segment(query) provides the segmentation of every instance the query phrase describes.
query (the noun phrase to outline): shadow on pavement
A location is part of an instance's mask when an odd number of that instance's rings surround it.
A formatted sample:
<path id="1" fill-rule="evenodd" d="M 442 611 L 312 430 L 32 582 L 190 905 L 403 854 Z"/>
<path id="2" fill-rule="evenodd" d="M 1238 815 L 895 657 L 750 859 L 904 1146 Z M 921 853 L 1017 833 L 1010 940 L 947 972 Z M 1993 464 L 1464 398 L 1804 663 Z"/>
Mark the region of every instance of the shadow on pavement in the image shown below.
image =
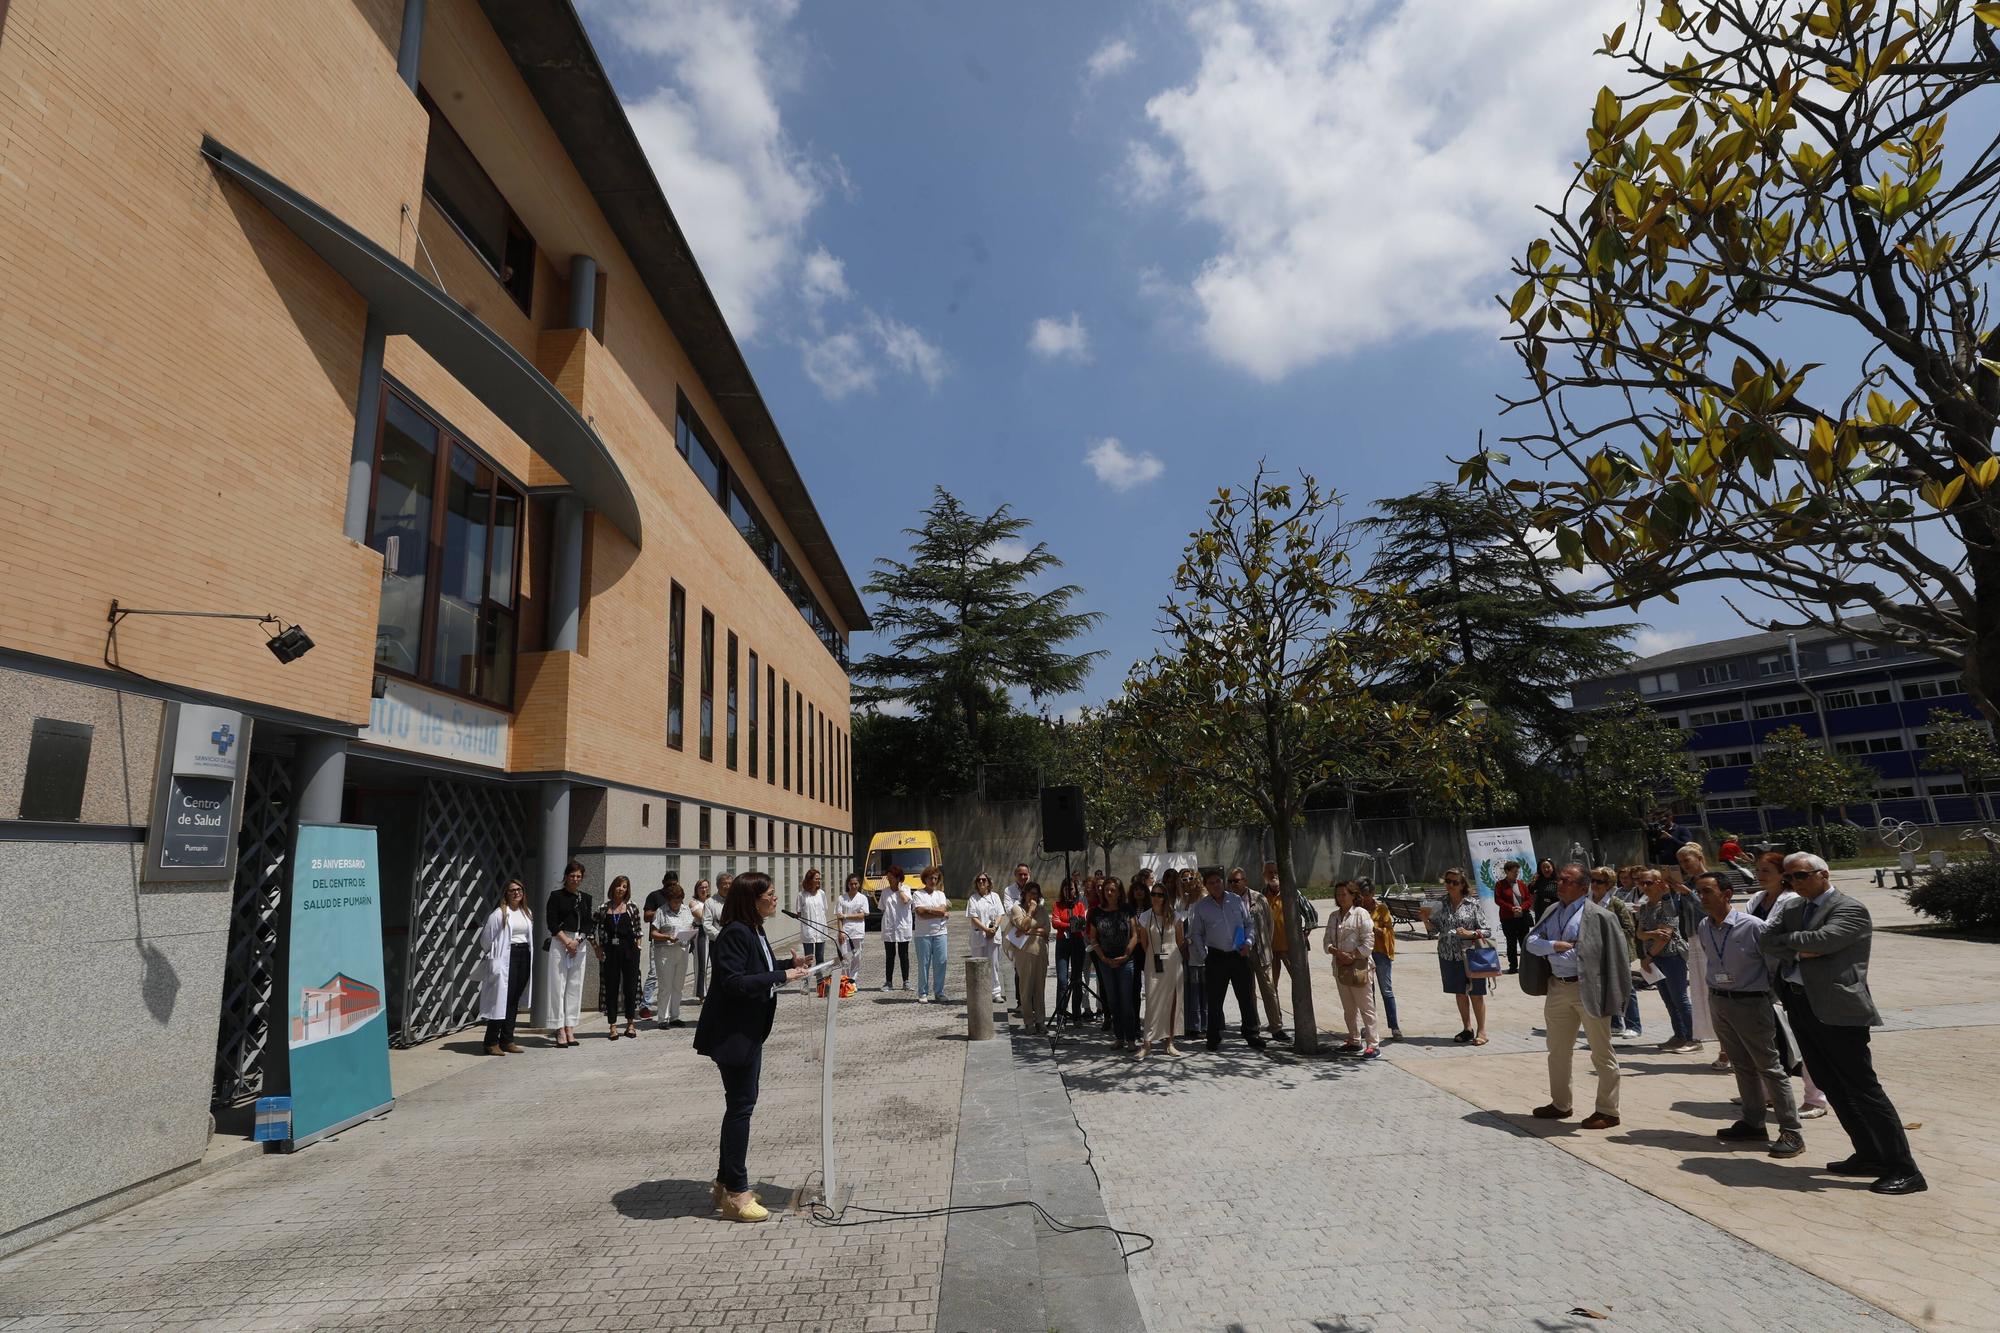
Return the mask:
<path id="1" fill-rule="evenodd" d="M 1818 1194 L 1848 1190 L 1866 1190 L 1870 1182 L 1865 1179 L 1845 1179 L 1822 1175 L 1813 1168 L 1799 1165 L 1798 1160 L 1786 1161 L 1771 1159 L 1758 1152 L 1739 1155 L 1690 1158 L 1678 1163 L 1682 1171 L 1707 1177 L 1725 1185 L 1761 1187 L 1798 1193 Z"/>
<path id="2" fill-rule="evenodd" d="M 710 1217 L 713 1213 L 710 1198 L 710 1183 L 687 1180 L 654 1180 L 640 1183 L 619 1191 L 612 1196 L 612 1204 L 622 1216 L 639 1220 L 659 1220 L 688 1217 Z M 770 1187 L 763 1187 L 758 1191 L 769 1199 L 772 1193 Z"/>

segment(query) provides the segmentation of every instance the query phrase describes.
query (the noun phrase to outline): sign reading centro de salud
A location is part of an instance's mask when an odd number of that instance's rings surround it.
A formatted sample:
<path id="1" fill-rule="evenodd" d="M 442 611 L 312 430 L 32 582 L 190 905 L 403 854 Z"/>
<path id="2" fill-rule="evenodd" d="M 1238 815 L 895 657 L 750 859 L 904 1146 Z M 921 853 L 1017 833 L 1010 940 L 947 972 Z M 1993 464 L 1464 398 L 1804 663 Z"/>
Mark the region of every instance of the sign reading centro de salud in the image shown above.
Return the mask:
<path id="1" fill-rule="evenodd" d="M 382 747 L 495 768 L 507 766 L 510 719 L 506 713 L 448 695 L 432 692 L 405 681 L 387 680 L 382 697 L 372 700 L 369 726 L 358 733 L 357 741 Z"/>
<path id="2" fill-rule="evenodd" d="M 289 902 L 274 969 L 275 999 L 282 997 L 287 1030 L 266 1045 L 266 1090 L 291 1098 L 291 1134 L 281 1145 L 288 1151 L 388 1110 L 393 1104 L 389 1065 L 376 829 L 362 826 L 302 823 L 297 828 L 290 868 Z"/>
<path id="3" fill-rule="evenodd" d="M 236 846 L 236 823 L 251 726 L 243 713 L 205 705 L 169 703 L 164 711 L 160 757 L 151 816 L 148 827 L 145 879 L 156 881 L 219 880 L 233 875 Z"/>

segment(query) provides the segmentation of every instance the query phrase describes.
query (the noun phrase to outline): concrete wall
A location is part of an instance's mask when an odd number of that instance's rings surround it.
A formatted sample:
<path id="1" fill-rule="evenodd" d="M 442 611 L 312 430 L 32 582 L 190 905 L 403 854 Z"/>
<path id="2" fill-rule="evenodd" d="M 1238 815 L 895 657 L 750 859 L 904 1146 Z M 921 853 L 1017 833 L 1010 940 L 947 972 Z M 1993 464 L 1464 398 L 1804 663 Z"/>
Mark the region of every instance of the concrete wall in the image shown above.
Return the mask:
<path id="1" fill-rule="evenodd" d="M 1003 802 L 961 799 L 861 801 L 857 814 L 857 856 L 865 856 L 868 838 L 877 832 L 900 829 L 931 829 L 940 838 L 947 890 L 960 895 L 982 869 L 998 878 L 1024 859 L 1045 886 L 1061 881 L 1063 854 L 1040 852 L 1040 806 L 1034 801 Z M 1446 868 L 1467 863 L 1464 829 L 1479 825 L 1440 820 L 1352 820 L 1341 810 L 1312 812 L 1294 836 L 1295 868 L 1309 887 L 1329 886 L 1335 879 L 1375 873 L 1367 861 L 1344 854 L 1416 842 L 1416 848 L 1396 860 L 1396 869 L 1414 880 L 1437 881 Z M 1255 868 L 1267 856 L 1268 832 L 1256 827 L 1180 831 L 1171 850 L 1194 852 L 1201 863 Z M 1562 857 L 1573 842 L 1589 846 L 1589 832 L 1584 826 L 1548 825 L 1534 828 L 1536 846 L 1549 856 Z M 1142 853 L 1168 851 L 1164 838 L 1156 837 L 1114 848 L 1108 869 L 1120 877 L 1129 877 Z M 1599 837 L 1600 850 L 1608 859 L 1633 860 L 1640 851 L 1635 831 Z M 1088 854 L 1071 857 L 1073 866 L 1105 865 L 1103 848 L 1094 846 Z"/>
<path id="2" fill-rule="evenodd" d="M 127 1201 L 134 1189 L 198 1160 L 208 1143 L 210 1093 L 232 897 L 230 883 L 140 884 L 143 847 L 135 842 L 0 840 L 0 913 L 11 935 L 4 985 L 0 985 L 0 1069 L 0 1254 Z M 0 826 L 17 816 L 28 731 L 35 716 L 87 722 L 95 727 L 83 820 L 106 834 L 145 825 L 151 801 L 162 704 L 157 700 L 0 669 Z"/>

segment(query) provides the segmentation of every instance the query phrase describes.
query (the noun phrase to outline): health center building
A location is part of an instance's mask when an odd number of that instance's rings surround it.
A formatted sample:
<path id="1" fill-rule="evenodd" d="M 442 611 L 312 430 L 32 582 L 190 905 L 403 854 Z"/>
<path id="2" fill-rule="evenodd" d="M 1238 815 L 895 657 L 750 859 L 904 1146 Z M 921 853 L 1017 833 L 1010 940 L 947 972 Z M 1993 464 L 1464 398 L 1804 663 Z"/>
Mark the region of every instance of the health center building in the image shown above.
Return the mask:
<path id="1" fill-rule="evenodd" d="M 297 821 L 369 824 L 378 830 L 386 1011 L 393 1042 L 413 1045 L 477 1020 L 476 934 L 505 877 L 521 876 L 537 909 L 574 856 L 595 899 L 621 873 L 641 897 L 674 871 L 686 886 L 728 870 L 767 869 L 790 897 L 809 864 L 837 877 L 852 865 L 847 642 L 867 614 L 570 0 L 0 0 L 0 892 L 14 933 L 0 1013 L 0 1253 L 184 1179 L 206 1151 L 214 1115 L 231 1124 L 258 1092 L 265 1043 L 285 1040 L 285 1000 L 272 994 L 272 953 Z"/>

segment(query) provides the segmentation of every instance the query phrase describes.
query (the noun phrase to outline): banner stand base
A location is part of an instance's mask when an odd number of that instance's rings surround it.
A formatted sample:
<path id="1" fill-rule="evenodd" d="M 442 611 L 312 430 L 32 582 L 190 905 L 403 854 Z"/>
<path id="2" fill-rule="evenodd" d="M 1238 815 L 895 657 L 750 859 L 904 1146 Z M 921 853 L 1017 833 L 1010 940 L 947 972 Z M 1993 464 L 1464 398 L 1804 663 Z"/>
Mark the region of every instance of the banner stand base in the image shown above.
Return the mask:
<path id="1" fill-rule="evenodd" d="M 292 1153 L 365 1122 L 384 1117 L 393 1110 L 395 1103 L 393 1097 L 389 1102 L 322 1129 L 303 1139 L 268 1142 L 265 1146 L 267 1152 Z"/>

